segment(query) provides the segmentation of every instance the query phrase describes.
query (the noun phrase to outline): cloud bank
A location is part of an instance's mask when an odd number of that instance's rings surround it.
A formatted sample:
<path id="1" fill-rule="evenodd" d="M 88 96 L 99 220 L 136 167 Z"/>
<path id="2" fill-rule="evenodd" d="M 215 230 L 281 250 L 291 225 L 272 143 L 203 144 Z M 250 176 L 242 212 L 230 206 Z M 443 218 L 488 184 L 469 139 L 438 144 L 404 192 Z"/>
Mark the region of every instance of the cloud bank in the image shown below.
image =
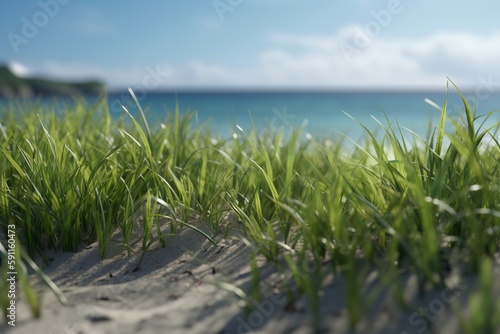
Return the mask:
<path id="1" fill-rule="evenodd" d="M 208 62 L 201 58 L 193 58 L 175 66 L 165 61 L 160 64 L 149 64 L 153 68 L 160 66 L 169 72 L 169 76 L 163 80 L 158 88 L 180 89 L 185 88 L 256 88 L 265 89 L 272 88 L 311 89 L 443 89 L 448 77 L 461 87 L 476 87 L 481 79 L 487 77 L 500 78 L 498 59 L 500 55 L 500 31 L 485 37 L 468 33 L 442 31 L 422 38 L 406 39 L 386 38 L 382 36 L 370 36 L 364 33 L 363 27 L 353 25 L 347 27 L 330 36 L 302 35 L 276 32 L 267 34 L 266 38 L 270 47 L 255 52 L 248 61 L 241 62 L 236 66 L 229 66 L 223 63 Z M 62 64 L 52 62 L 43 64 L 42 72 L 64 77 L 101 77 L 113 88 L 140 84 L 147 71 L 140 67 L 124 69 L 111 69 L 79 64 Z"/>

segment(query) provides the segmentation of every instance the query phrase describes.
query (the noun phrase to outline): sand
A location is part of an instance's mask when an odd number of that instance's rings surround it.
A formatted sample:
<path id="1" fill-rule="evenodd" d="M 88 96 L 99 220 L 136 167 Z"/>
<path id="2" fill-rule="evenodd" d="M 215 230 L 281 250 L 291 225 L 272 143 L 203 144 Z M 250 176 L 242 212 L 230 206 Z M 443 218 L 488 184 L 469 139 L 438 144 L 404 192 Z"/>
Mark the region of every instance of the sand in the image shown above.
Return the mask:
<path id="1" fill-rule="evenodd" d="M 49 254 L 50 264 L 43 269 L 61 289 L 69 301 L 63 306 L 48 289 L 40 289 L 43 305 L 41 319 L 34 319 L 21 296 L 16 327 L 0 324 L 0 333 L 54 334 L 155 333 L 313 333 L 311 310 L 304 295 L 289 304 L 284 294 L 285 288 L 297 292 L 294 283 L 285 284 L 284 275 L 261 257 L 257 257 L 260 274 L 262 300 L 249 312 L 244 312 L 242 300 L 237 293 L 242 291 L 252 295 L 250 256 L 254 256 L 250 248 L 242 239 L 242 234 L 232 231 L 227 237 L 220 235 L 216 239 L 220 247 L 215 246 L 194 230 L 185 228 L 177 235 L 168 237 L 165 249 L 155 244 L 146 254 L 141 264 L 137 267 L 140 256 L 140 241 L 136 245 L 131 257 L 122 246 L 119 234 L 114 235 L 107 258 L 100 260 L 97 242 L 83 247 L 76 253 L 62 252 Z M 410 302 L 406 310 L 400 307 L 388 289 L 381 292 L 364 311 L 365 315 L 354 329 L 350 329 L 345 300 L 347 278 L 331 274 L 325 281 L 321 302 L 321 333 L 459 333 L 459 322 L 452 305 L 465 309 L 469 295 L 475 290 L 477 276 L 453 275 L 453 269 L 447 282 L 451 289 L 430 289 L 423 295 L 419 295 L 415 276 L 404 272 L 400 276 L 400 281 L 405 287 L 405 299 Z M 380 274 L 374 270 L 365 282 L 361 294 L 362 300 L 368 300 L 376 289 Z M 415 313 L 426 308 L 430 316 L 426 319 Z M 496 265 L 496 278 L 500 273 L 500 265 Z M 201 224 L 202 228 L 210 234 L 208 227 Z M 500 291 L 498 281 L 495 290 Z"/>

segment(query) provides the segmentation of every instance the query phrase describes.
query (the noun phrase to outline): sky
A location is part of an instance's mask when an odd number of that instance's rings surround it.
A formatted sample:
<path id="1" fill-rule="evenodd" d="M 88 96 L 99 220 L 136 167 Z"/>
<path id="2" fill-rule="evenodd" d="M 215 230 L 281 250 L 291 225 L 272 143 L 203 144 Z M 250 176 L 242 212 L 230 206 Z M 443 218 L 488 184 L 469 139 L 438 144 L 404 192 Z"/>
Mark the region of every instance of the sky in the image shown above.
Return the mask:
<path id="1" fill-rule="evenodd" d="M 64 80 L 78 80 L 97 79 L 105 81 L 111 89 L 142 86 L 147 89 L 328 89 L 341 90 L 374 89 L 391 90 L 396 89 L 445 90 L 448 78 L 461 87 L 479 90 L 500 90 L 500 24 L 498 18 L 500 2 L 481 0 L 441 0 L 372 0 L 152 0 L 140 2 L 111 0 L 28 0 L 24 1 L 4 1 L 0 6 L 0 63 L 8 63 L 20 75 L 44 76 Z"/>

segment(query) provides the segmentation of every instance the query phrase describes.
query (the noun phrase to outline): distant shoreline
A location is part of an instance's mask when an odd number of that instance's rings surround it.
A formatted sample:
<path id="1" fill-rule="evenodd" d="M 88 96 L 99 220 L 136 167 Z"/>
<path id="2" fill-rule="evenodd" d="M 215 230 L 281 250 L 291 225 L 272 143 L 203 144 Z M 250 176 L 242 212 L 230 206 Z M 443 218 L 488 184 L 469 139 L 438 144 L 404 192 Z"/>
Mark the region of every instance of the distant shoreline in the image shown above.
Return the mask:
<path id="1" fill-rule="evenodd" d="M 7 66 L 0 66 L 0 98 L 9 100 L 10 99 L 24 98 L 28 99 L 32 98 L 36 98 L 40 96 L 52 96 L 56 97 L 67 96 L 76 96 L 99 95 L 107 92 L 107 88 L 105 84 L 99 81 L 69 82 L 59 81 L 33 77 L 19 77 Z"/>

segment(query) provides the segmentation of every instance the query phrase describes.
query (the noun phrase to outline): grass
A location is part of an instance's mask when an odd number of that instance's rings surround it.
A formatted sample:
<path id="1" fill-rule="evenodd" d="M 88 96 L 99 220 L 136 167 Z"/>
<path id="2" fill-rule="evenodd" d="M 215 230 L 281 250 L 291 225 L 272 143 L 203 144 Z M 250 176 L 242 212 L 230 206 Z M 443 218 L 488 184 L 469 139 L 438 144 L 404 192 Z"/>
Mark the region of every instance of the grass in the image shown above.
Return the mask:
<path id="1" fill-rule="evenodd" d="M 442 287 L 447 273 L 443 264 L 454 250 L 460 254 L 469 272 L 481 275 L 481 289 L 473 298 L 471 315 L 460 314 L 463 331 L 489 333 L 499 326 L 500 305 L 490 299 L 492 258 L 499 248 L 500 224 L 500 162 L 499 124 L 486 129 L 485 122 L 494 112 L 479 116 L 463 97 L 463 118 L 451 119 L 443 105 L 441 121 L 425 138 L 417 136 L 410 142 L 399 127 L 384 125 L 382 139 L 366 127 L 367 141 L 349 150 L 340 142 L 305 140 L 300 129 L 293 130 L 285 137 L 284 132 L 257 134 L 240 132 L 229 139 L 217 138 L 206 128 L 192 128 L 190 120 L 193 114 L 181 115 L 177 109 L 156 130 L 150 126 L 141 108 L 139 121 L 124 109 L 124 118 L 115 121 L 108 113 L 106 99 L 90 106 L 82 100 L 58 116 L 54 110 L 31 109 L 15 113 L 12 108 L 3 112 L 0 124 L 0 227 L 7 236 L 7 225 L 15 225 L 21 256 L 28 261 L 38 252 L 42 254 L 51 248 L 75 252 L 82 243 L 98 240 L 104 258 L 112 232 L 120 230 L 127 244 L 130 240 L 134 218 L 139 209 L 144 210 L 143 254 L 155 239 L 168 244 L 168 237 L 160 233 L 158 206 L 164 207 L 172 221 L 171 233 L 181 228 L 198 228 L 187 223 L 192 214 L 200 215 L 212 227 L 212 235 L 204 234 L 210 241 L 220 230 L 221 219 L 227 211 L 233 212 L 244 227 L 247 239 L 257 252 L 289 274 L 297 286 L 297 291 L 289 294 L 290 299 L 305 293 L 315 315 L 315 324 L 319 322 L 319 295 L 324 278 L 324 264 L 348 278 L 347 305 L 350 323 L 353 327 L 363 315 L 363 303 L 360 288 L 370 268 L 381 268 L 386 282 L 395 282 L 402 267 L 416 274 L 422 292 L 426 286 Z M 404 304 L 401 285 L 391 284 L 391 292 Z M 36 296 L 25 283 L 24 288 L 32 298 L 34 314 L 39 315 Z M 27 272 L 22 261 L 18 261 L 21 283 Z M 3 293 L 0 302 L 5 311 L 7 297 Z M 444 131 L 447 123 L 453 125 L 453 132 Z M 48 285 L 51 281 L 38 272 Z M 7 254 L 0 248 L 2 258 Z"/>

